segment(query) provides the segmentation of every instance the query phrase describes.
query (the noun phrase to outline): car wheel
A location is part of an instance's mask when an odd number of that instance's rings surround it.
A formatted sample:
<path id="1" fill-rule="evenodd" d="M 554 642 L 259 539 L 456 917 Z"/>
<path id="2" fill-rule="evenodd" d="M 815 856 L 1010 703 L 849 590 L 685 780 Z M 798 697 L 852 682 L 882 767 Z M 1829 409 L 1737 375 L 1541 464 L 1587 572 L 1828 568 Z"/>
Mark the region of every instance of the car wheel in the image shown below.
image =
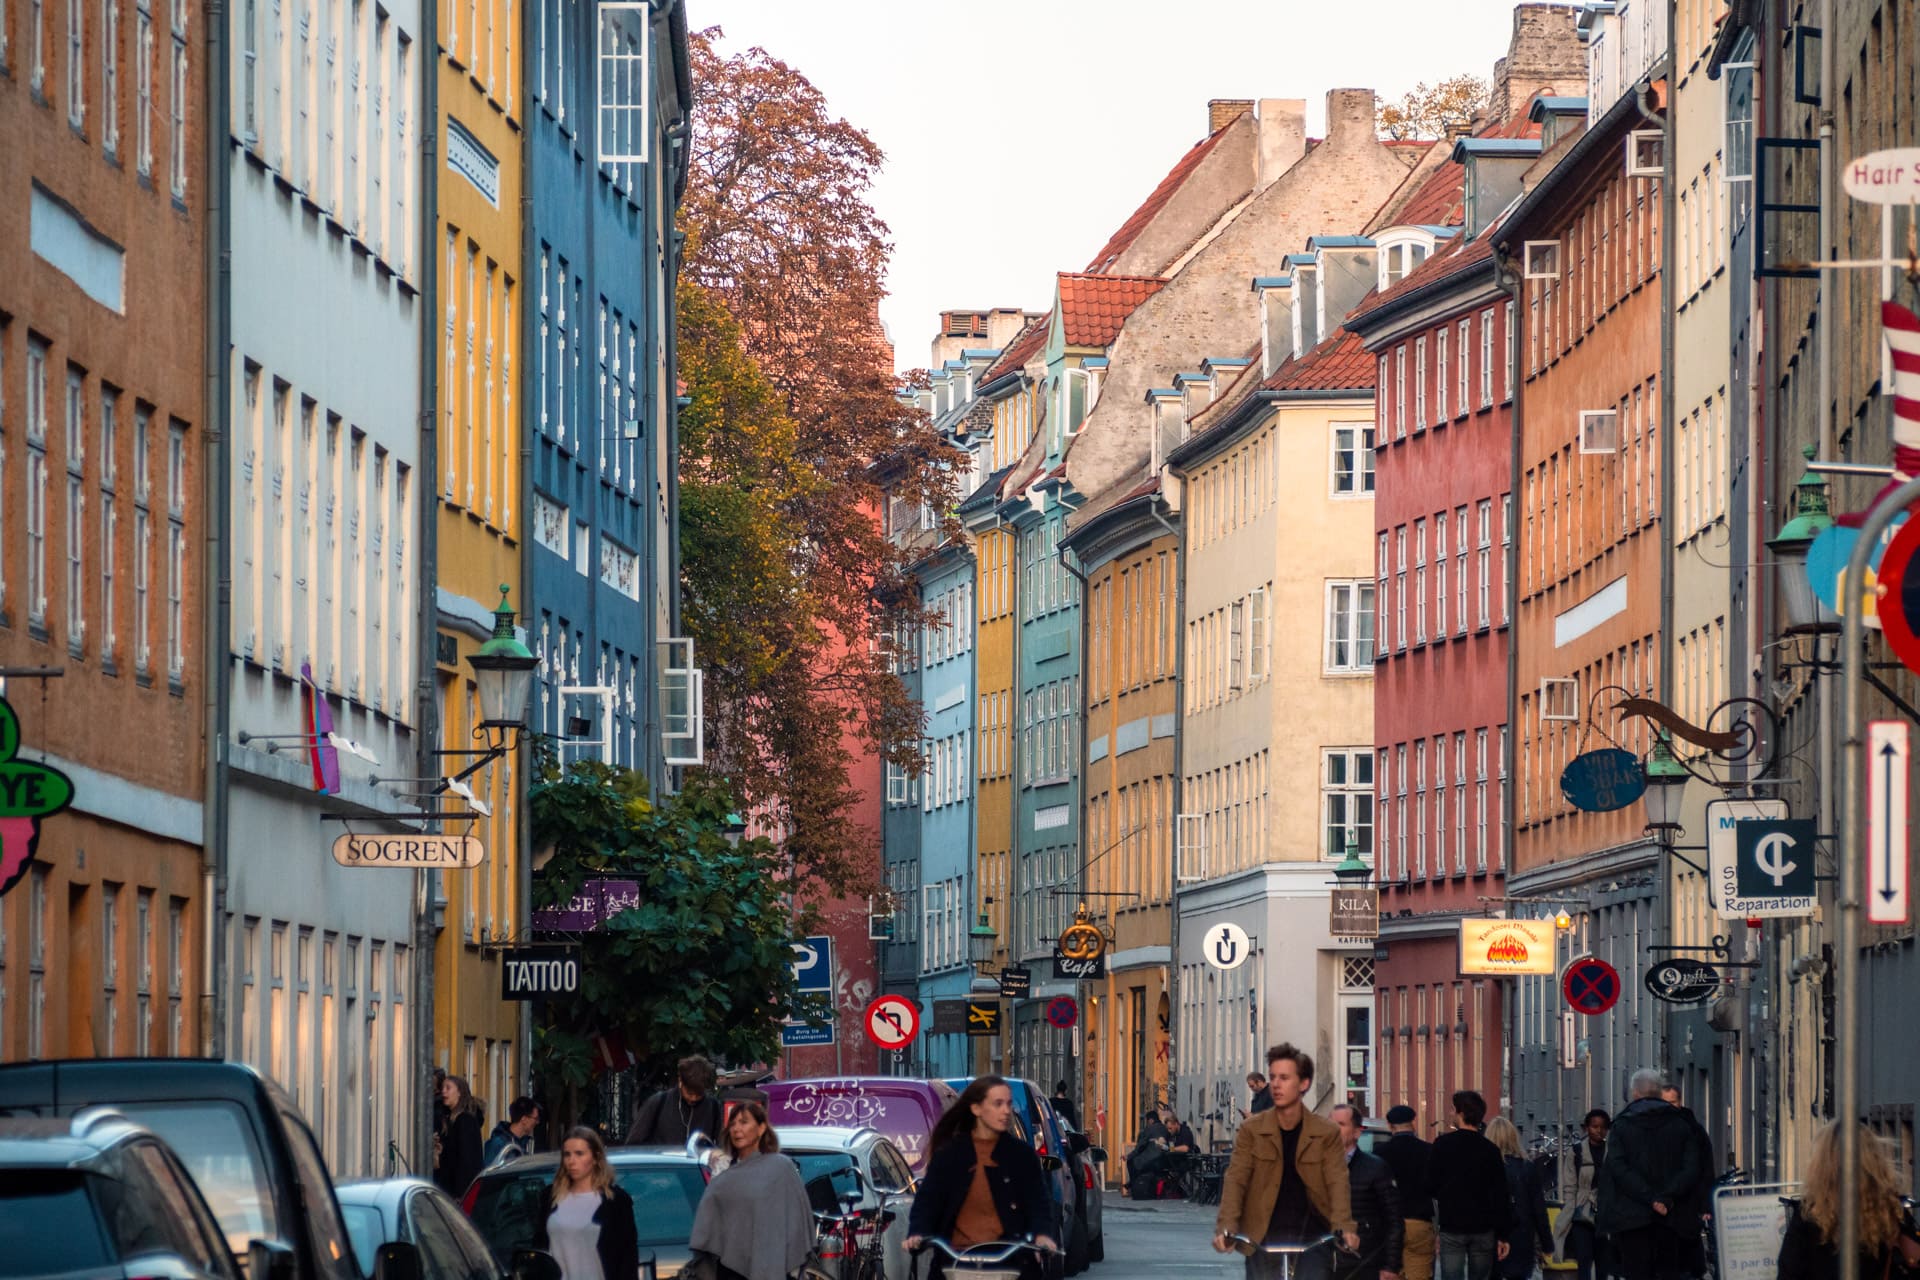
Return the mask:
<path id="1" fill-rule="evenodd" d="M 1104 1230 L 1099 1234 L 1091 1236 L 1088 1243 L 1087 1256 L 1089 1263 L 1103 1261 L 1105 1256 L 1104 1245 Z"/>
<path id="2" fill-rule="evenodd" d="M 1065 1271 L 1067 1275 L 1074 1275 L 1086 1270 L 1090 1261 L 1088 1230 L 1085 1217 L 1081 1214 L 1076 1216 L 1074 1223 L 1069 1234 L 1065 1260 Z"/>

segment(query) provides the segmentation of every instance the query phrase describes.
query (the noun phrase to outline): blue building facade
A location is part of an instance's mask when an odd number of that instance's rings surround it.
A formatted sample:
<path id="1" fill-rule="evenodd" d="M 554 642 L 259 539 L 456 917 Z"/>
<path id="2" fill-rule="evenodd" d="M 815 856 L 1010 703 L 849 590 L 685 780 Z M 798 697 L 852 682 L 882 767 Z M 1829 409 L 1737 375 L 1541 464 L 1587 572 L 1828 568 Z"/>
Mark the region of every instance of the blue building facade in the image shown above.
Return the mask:
<path id="1" fill-rule="evenodd" d="M 673 218 L 686 181 L 685 129 L 691 97 L 684 2 L 583 4 L 570 0 L 538 0 L 522 10 L 526 106 L 526 245 L 524 400 L 527 457 L 526 624 L 540 662 L 533 724 L 559 743 L 563 759 L 599 758 L 644 772 L 658 789 L 672 786 L 672 765 L 698 762 L 704 748 L 697 657 L 678 632 L 677 449 L 674 318 L 678 244 Z"/>

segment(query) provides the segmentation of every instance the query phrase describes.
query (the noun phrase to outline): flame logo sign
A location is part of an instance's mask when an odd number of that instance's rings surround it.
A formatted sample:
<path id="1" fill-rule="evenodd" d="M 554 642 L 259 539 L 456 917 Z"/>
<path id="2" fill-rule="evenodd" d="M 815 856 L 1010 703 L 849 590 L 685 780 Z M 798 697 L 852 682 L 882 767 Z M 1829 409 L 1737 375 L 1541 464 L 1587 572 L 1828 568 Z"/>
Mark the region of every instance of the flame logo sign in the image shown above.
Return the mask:
<path id="1" fill-rule="evenodd" d="M 1525 963 L 1530 955 L 1523 939 L 1513 934 L 1502 934 L 1491 941 L 1486 954 L 1490 962 Z"/>

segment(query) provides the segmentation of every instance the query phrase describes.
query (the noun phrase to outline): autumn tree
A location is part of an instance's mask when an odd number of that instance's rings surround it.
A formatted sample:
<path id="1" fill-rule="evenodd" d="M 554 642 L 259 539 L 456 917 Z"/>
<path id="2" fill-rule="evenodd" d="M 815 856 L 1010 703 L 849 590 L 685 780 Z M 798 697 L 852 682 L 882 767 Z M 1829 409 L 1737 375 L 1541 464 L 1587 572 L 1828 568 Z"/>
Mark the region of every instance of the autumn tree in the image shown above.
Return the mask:
<path id="1" fill-rule="evenodd" d="M 1488 107 L 1490 96 L 1489 84 L 1482 78 L 1462 73 L 1429 86 L 1424 80 L 1395 102 L 1382 101 L 1377 108 L 1377 128 L 1382 135 L 1396 140 L 1441 138 L 1446 135 L 1449 127 L 1464 128 Z"/>
<path id="2" fill-rule="evenodd" d="M 680 216 L 687 239 L 679 301 L 679 369 L 690 401 L 681 415 L 681 495 L 685 614 L 709 675 L 709 763 L 739 787 L 748 806 L 786 829 L 783 845 L 798 875 L 837 893 L 871 887 L 873 835 L 851 821 L 862 787 L 849 771 L 852 745 L 875 750 L 904 765 L 914 760 L 923 717 L 888 665 L 898 634 L 919 615 L 906 564 L 880 526 L 887 490 L 944 511 L 950 500 L 943 448 L 921 412 L 905 399 L 877 316 L 891 245 L 866 196 L 883 154 L 859 128 L 833 115 L 820 92 L 797 71 L 758 48 L 723 57 L 712 28 L 690 37 L 696 92 L 690 140 L 690 177 Z"/>

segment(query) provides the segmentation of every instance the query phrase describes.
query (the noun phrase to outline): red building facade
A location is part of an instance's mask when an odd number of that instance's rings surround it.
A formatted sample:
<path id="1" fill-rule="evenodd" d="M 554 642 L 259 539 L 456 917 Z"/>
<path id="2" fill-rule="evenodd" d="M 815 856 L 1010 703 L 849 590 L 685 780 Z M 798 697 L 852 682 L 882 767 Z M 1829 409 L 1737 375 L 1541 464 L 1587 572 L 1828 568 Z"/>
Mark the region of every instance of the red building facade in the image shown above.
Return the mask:
<path id="1" fill-rule="evenodd" d="M 1472 1087 L 1501 1110 L 1505 1004 L 1499 980 L 1459 976 L 1457 950 L 1460 919 L 1493 913 L 1507 867 L 1509 584 L 1511 543 L 1512 301 L 1501 285 L 1486 228 L 1477 227 L 1469 197 L 1464 227 L 1376 230 L 1384 264 L 1382 286 L 1348 322 L 1377 359 L 1375 538 L 1377 563 L 1375 693 L 1376 877 L 1382 889 L 1374 976 L 1380 1110 L 1401 1102 L 1416 1108 L 1418 1132 L 1429 1137 L 1445 1128 L 1451 1091 Z M 1462 169 L 1476 162 L 1462 146 L 1438 181 L 1462 190 Z M 1539 146 L 1503 139 L 1501 164 Z"/>

